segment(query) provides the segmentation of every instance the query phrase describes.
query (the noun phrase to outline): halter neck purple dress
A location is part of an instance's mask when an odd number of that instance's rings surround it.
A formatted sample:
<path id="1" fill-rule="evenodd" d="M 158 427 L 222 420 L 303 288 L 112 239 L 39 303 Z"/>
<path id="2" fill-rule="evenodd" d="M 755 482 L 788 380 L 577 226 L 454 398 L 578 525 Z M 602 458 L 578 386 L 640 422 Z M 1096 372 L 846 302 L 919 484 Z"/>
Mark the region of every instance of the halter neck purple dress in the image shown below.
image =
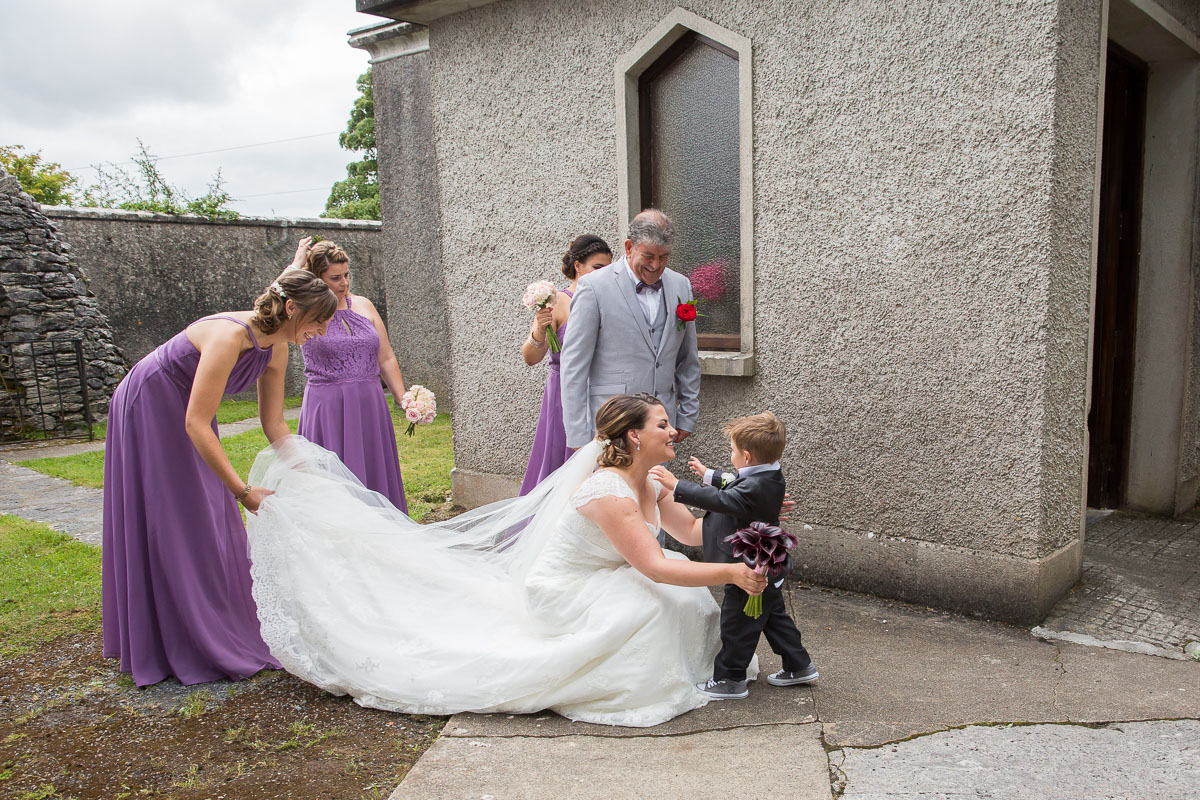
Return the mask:
<path id="1" fill-rule="evenodd" d="M 567 445 L 561 398 L 561 353 L 549 352 L 549 368 L 532 449 L 519 493 L 524 496 L 546 477 L 561 466 L 572 454 Z M 560 342 L 565 342 L 564 337 L 569 320 L 556 331 Z M 565 289 L 561 291 L 568 296 L 573 297 L 570 291 Z"/>
<path id="2" fill-rule="evenodd" d="M 298 430 L 299 434 L 334 453 L 366 487 L 383 495 L 397 508 L 408 513 L 398 458 L 393 422 L 381 384 L 378 357 L 380 341 L 372 321 L 351 309 L 352 297 L 347 295 L 347 308 L 335 311 L 324 336 L 311 339 L 302 346 L 307 379 Z"/>
<path id="3" fill-rule="evenodd" d="M 185 429 L 185 415 L 200 355 L 184 330 L 143 358 L 120 383 L 111 400 L 106 440 L 103 497 L 102 592 L 103 656 L 120 659 L 120 671 L 131 673 L 137 686 L 153 684 L 173 675 L 183 684 L 249 677 L 264 668 L 280 668 L 261 638 L 256 607 L 252 598 L 247 537 L 236 499 L 196 451 Z M 230 320 L 246 328 L 254 345 L 239 356 L 227 381 L 226 394 L 247 390 L 267 368 L 273 349 L 260 349 L 249 325 L 232 317 L 209 317 Z"/>

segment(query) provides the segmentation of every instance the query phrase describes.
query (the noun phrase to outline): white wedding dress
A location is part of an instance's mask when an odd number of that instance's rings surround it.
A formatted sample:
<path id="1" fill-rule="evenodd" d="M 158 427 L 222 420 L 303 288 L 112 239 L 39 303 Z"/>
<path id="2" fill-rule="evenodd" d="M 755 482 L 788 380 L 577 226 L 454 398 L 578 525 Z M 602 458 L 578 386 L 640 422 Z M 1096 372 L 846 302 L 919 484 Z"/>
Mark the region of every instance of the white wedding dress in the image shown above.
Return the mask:
<path id="1" fill-rule="evenodd" d="M 286 670 L 334 694 L 351 694 L 360 705 L 410 713 L 447 714 L 465 711 L 525 713 L 549 708 L 573 720 L 638 727 L 656 725 L 708 702 L 694 687 L 709 678 L 719 642 L 718 609 L 708 589 L 656 584 L 626 563 L 599 528 L 576 511 L 600 496 L 637 497 L 618 474 L 593 470 L 599 445 L 587 445 L 529 495 L 486 506 L 445 522 L 419 525 L 361 485 L 333 454 L 299 437 L 289 437 L 282 445 L 261 453 L 251 474 L 251 483 L 276 491 L 248 521 L 254 594 L 266 644 Z M 657 525 L 647 523 L 646 537 L 654 537 Z"/>

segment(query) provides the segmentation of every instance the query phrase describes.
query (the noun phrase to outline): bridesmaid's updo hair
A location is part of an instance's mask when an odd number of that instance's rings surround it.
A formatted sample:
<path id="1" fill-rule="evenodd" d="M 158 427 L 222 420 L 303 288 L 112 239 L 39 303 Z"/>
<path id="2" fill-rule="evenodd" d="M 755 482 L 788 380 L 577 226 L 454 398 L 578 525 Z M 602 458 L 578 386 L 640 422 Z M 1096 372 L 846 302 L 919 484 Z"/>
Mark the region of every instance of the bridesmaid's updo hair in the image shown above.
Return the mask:
<path id="1" fill-rule="evenodd" d="M 600 467 L 624 467 L 630 465 L 634 458 L 634 450 L 627 436 L 629 431 L 639 429 L 645 426 L 650 410 L 654 407 L 662 405 L 660 400 L 653 395 L 646 393 L 640 393 L 633 395 L 616 395 L 605 402 L 596 413 L 596 438 L 607 443 L 596 461 Z"/>
<path id="2" fill-rule="evenodd" d="M 589 257 L 601 253 L 612 256 L 612 251 L 605 241 L 596 235 L 584 234 L 572 241 L 562 259 L 562 272 L 569 279 L 573 281 L 576 277 L 576 262 L 585 262 Z"/>
<path id="3" fill-rule="evenodd" d="M 269 335 L 279 331 L 287 319 L 286 300 L 292 300 L 298 311 L 298 323 L 310 320 L 325 322 L 332 317 L 337 307 L 337 297 L 324 282 L 307 271 L 292 269 L 279 278 L 255 300 L 251 322 L 265 334 Z"/>
<path id="4" fill-rule="evenodd" d="M 346 253 L 340 246 L 328 240 L 322 240 L 310 248 L 305 261 L 305 268 L 318 278 L 322 277 L 327 269 L 334 264 L 341 264 L 350 262 Z"/>

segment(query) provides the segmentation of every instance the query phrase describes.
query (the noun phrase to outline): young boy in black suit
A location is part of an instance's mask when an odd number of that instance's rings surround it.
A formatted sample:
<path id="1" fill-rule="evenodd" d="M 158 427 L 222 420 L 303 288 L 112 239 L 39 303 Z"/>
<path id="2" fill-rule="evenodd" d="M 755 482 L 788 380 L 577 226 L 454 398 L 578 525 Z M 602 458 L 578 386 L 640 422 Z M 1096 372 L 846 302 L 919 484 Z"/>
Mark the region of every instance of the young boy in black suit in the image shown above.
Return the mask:
<path id="1" fill-rule="evenodd" d="M 651 475 L 673 493 L 676 501 L 708 512 L 696 525 L 701 525 L 704 561 L 730 563 L 738 562 L 725 538 L 756 520 L 777 526 L 786 488 L 779 463 L 786 441 L 786 427 L 770 411 L 729 421 L 723 430 L 731 442 L 731 460 L 737 473 L 714 473 L 693 456 L 688 466 L 705 481 L 702 485 L 678 480 L 666 468 L 654 467 Z M 715 660 L 713 678 L 697 688 L 712 699 L 742 699 L 748 696 L 746 672 L 757 647 L 760 634 L 764 634 L 772 650 L 782 657 L 783 669 L 767 677 L 769 684 L 780 686 L 810 684 L 819 676 L 801 640 L 801 635 L 786 610 L 780 581 L 767 587 L 762 596 L 762 615 L 754 619 L 742 611 L 749 596 L 735 585 L 725 585 L 720 622 L 722 646 Z"/>

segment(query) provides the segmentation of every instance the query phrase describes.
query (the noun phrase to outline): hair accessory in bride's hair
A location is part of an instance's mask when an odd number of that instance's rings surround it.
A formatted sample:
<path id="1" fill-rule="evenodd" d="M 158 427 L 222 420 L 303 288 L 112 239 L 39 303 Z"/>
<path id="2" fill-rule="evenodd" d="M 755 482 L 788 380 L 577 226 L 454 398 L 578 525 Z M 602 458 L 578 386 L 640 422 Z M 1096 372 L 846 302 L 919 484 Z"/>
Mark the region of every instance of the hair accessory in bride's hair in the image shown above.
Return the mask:
<path id="1" fill-rule="evenodd" d="M 284 291 L 282 287 L 278 281 L 276 281 L 271 284 L 270 289 L 281 299 L 286 300 L 286 296 Z"/>
<path id="2" fill-rule="evenodd" d="M 611 445 L 611 438 L 599 438 L 598 436 L 597 440 L 602 446 L 607 447 Z"/>

